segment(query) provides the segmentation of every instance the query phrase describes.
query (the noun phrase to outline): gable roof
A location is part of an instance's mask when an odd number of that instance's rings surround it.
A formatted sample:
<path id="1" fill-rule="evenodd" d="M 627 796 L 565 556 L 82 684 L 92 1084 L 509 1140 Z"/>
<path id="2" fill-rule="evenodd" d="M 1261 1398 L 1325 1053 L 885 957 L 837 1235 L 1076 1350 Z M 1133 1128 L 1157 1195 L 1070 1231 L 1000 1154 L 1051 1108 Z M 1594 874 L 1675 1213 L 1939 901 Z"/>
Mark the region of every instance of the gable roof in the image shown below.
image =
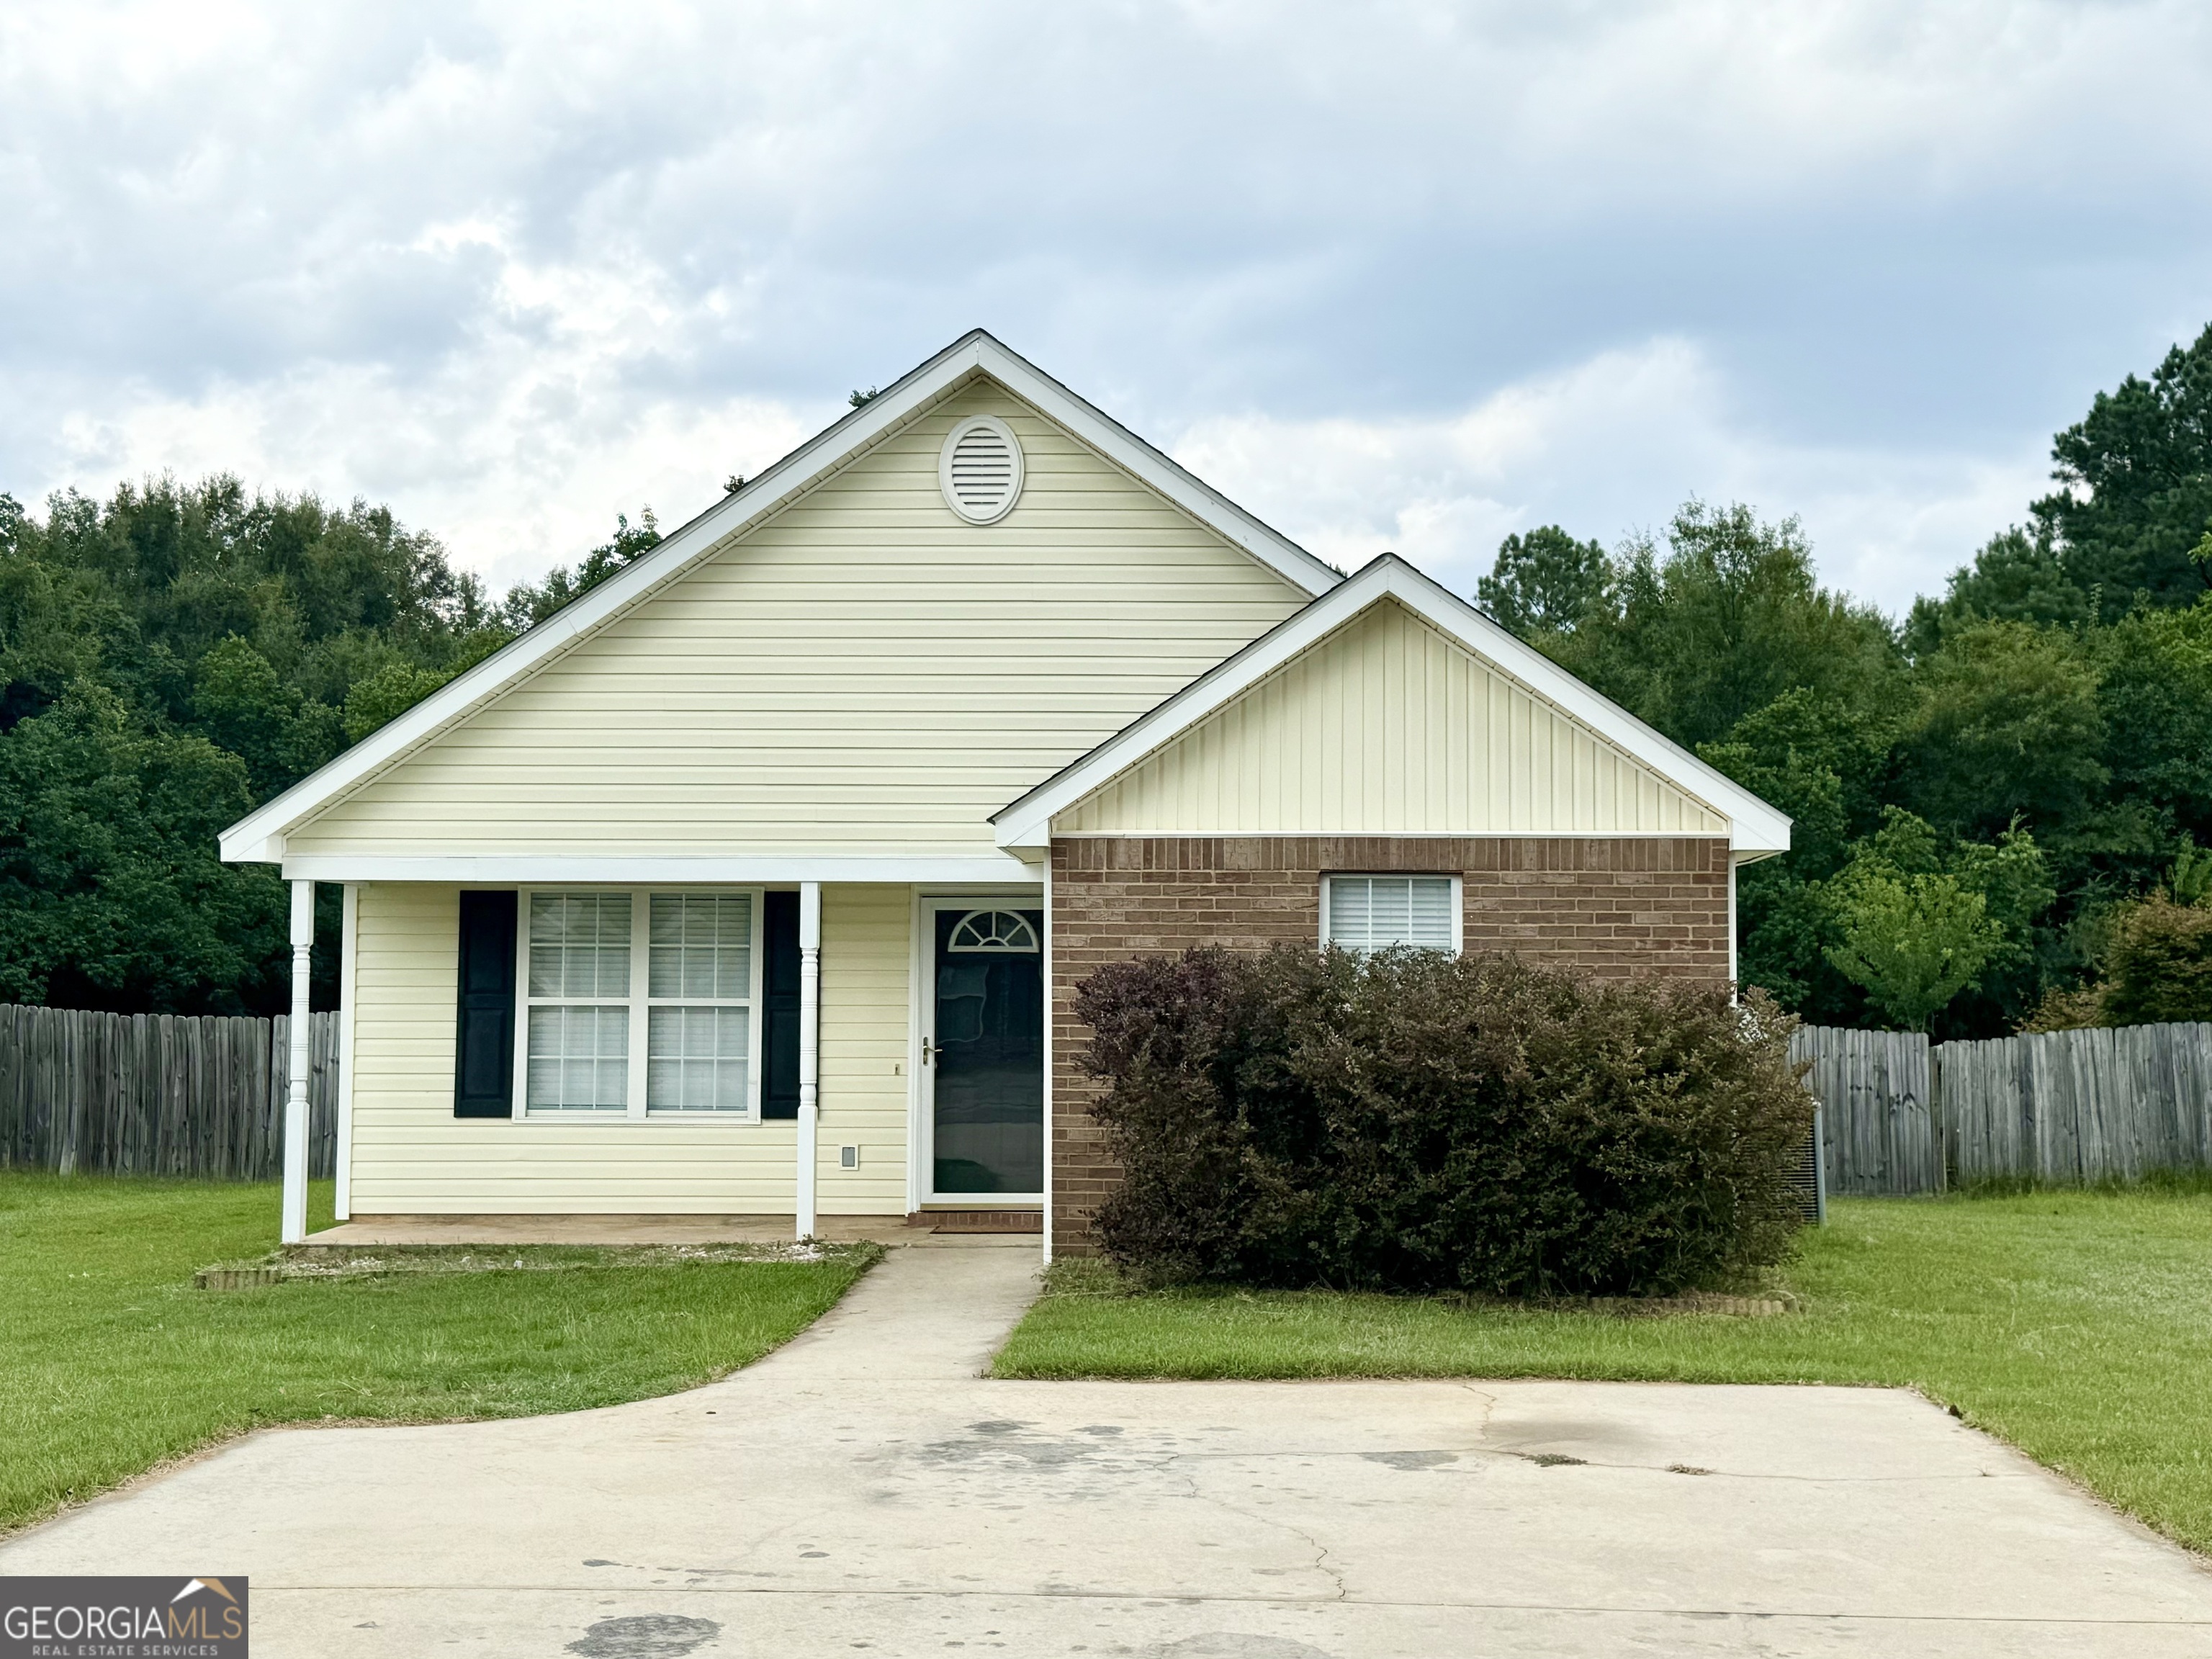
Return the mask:
<path id="1" fill-rule="evenodd" d="M 1790 817 L 1591 688 L 1394 554 L 1384 554 L 1102 744 L 993 816 L 1000 845 L 1011 848 L 1045 845 L 1054 817 L 1125 773 L 1386 598 L 1395 601 L 1541 700 L 1729 821 L 1732 850 L 1755 858 L 1789 850 Z"/>
<path id="2" fill-rule="evenodd" d="M 670 535 L 643 556 L 222 833 L 221 855 L 229 861 L 275 861 L 282 858 L 283 833 L 355 790 L 492 701 L 537 668 L 683 574 L 979 376 L 994 380 L 1303 592 L 1319 594 L 1344 580 L 1340 574 L 1238 507 L 981 329 L 957 341 Z"/>

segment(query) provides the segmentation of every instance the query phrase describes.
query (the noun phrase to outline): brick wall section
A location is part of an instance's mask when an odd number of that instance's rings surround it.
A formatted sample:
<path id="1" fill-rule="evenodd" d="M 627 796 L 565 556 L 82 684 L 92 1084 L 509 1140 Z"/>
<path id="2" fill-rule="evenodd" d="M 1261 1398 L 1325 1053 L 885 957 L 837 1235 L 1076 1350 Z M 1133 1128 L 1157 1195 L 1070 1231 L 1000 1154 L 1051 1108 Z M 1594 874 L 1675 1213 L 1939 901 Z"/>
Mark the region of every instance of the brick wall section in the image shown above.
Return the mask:
<path id="1" fill-rule="evenodd" d="M 1466 948 L 1503 950 L 1610 976 L 1653 971 L 1726 980 L 1729 957 L 1728 845 L 1724 838 L 1103 837 L 1054 841 L 1052 847 L 1053 1065 L 1051 1121 L 1055 1252 L 1087 1253 L 1090 1215 L 1121 1178 L 1088 1108 L 1097 1087 L 1076 1065 L 1091 1032 L 1073 1016 L 1074 987 L 1102 963 L 1206 945 L 1259 949 L 1275 943 L 1318 944 L 1321 877 L 1328 872 L 1452 873 L 1462 877 Z"/>

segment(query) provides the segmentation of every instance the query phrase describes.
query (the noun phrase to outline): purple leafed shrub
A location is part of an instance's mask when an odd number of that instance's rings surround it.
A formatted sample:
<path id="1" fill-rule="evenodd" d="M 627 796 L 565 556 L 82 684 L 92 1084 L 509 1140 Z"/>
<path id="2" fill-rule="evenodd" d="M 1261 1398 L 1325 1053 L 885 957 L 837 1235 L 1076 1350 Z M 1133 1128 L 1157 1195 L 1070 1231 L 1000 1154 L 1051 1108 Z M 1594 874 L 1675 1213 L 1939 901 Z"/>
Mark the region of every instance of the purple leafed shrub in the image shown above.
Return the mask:
<path id="1" fill-rule="evenodd" d="M 1280 948 L 1260 954 L 1203 950 L 1104 966 L 1079 988 L 1077 1011 L 1096 1032 L 1085 1061 L 1110 1087 L 1094 1109 L 1126 1174 L 1095 1223 L 1108 1255 L 1144 1283 L 1198 1280 L 1516 1296 L 1662 1293 L 1729 1281 L 1785 1255 L 1797 1222 L 1783 1176 L 1809 1129 L 1814 1105 L 1785 1052 L 1792 1019 L 1756 991 L 1735 1006 L 1722 990 L 1658 979 L 1605 983 L 1504 957 L 1395 951 L 1370 957 Z"/>

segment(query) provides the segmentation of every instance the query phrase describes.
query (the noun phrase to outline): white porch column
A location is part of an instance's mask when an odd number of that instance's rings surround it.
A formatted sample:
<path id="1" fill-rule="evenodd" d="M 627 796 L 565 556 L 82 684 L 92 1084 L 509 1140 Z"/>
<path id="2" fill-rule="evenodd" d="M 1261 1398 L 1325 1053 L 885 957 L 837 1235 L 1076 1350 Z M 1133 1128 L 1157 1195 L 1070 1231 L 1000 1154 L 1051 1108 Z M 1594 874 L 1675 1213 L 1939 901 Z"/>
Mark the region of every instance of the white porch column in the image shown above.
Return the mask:
<path id="1" fill-rule="evenodd" d="M 349 1219 L 353 1121 L 354 1018 L 358 958 L 357 945 L 360 884 L 348 883 L 343 890 L 339 998 L 338 1088 L 334 1193 L 334 1219 L 339 1223 Z"/>
<path id="2" fill-rule="evenodd" d="M 297 878 L 291 883 L 290 941 L 292 945 L 291 996 L 289 1032 L 288 1091 L 284 1123 L 281 1240 L 284 1244 L 300 1243 L 306 1235 L 310 1046 L 310 963 L 314 927 L 314 883 Z"/>
<path id="3" fill-rule="evenodd" d="M 820 995 L 821 884 L 808 880 L 800 884 L 799 928 L 800 962 L 799 1058 L 799 1115 L 797 1122 L 796 1237 L 803 1241 L 817 1231 L 817 1174 L 818 1106 L 817 1068 Z"/>

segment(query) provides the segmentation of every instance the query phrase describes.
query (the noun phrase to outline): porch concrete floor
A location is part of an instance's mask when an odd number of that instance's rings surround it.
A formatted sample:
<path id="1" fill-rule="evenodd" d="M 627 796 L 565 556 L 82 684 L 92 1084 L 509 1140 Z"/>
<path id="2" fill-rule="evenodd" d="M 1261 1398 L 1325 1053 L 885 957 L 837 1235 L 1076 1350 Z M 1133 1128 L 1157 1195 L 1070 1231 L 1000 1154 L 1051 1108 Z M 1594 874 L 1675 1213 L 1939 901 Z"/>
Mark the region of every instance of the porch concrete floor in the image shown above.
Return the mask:
<path id="1" fill-rule="evenodd" d="M 260 1651 L 270 1655 L 627 1659 L 994 1651 L 1176 1659 L 1311 1659 L 1504 1654 L 2203 1655 L 2212 1650 L 2212 1573 L 1913 1395 L 1879 1390 L 1538 1382 L 1012 1383 L 977 1375 L 1033 1291 L 1035 1241 L 962 1240 L 963 1247 L 897 1249 L 830 1316 L 778 1353 L 720 1384 L 654 1401 L 564 1417 L 448 1426 L 266 1432 L 0 1547 L 0 1572 L 248 1574 Z"/>
<path id="2" fill-rule="evenodd" d="M 308 1246 L 514 1244 L 617 1245 L 787 1242 L 793 1237 L 794 1221 L 790 1215 L 564 1214 L 561 1215 L 450 1214 L 396 1215 L 362 1217 L 313 1233 L 303 1242 Z M 872 1241 L 890 1244 L 910 1243 L 928 1232 L 922 1225 L 909 1226 L 904 1215 L 822 1217 L 817 1219 L 817 1234 L 833 1242 Z"/>

